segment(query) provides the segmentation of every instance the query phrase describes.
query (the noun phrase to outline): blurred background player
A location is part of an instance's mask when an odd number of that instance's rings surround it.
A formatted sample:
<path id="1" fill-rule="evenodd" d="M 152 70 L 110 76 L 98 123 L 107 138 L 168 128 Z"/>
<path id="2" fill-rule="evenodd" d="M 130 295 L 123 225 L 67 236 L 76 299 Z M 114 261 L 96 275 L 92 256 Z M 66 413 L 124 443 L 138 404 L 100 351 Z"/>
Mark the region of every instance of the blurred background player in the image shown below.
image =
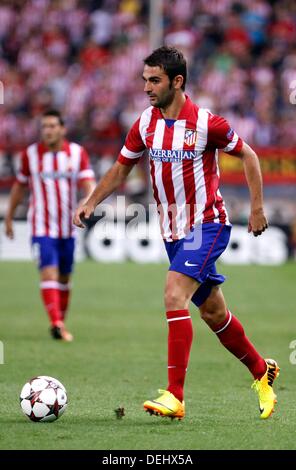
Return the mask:
<path id="1" fill-rule="evenodd" d="M 84 148 L 76 143 L 70 142 L 65 139 L 66 130 L 61 114 L 55 110 L 49 110 L 42 115 L 41 122 L 41 141 L 28 146 L 22 153 L 20 169 L 15 182 L 11 190 L 9 204 L 5 219 L 6 235 L 12 239 L 14 235 L 13 226 L 13 218 L 16 208 L 23 201 L 26 186 L 29 185 L 30 193 L 30 206 L 28 215 L 31 231 L 33 252 L 38 261 L 40 273 L 40 287 L 42 300 L 50 320 L 52 337 L 66 341 L 72 341 L 73 337 L 65 328 L 65 318 L 69 303 L 71 286 L 70 280 L 73 267 L 75 242 L 72 221 L 72 215 L 76 205 L 77 185 L 87 198 L 94 186 L 94 171 L 90 168 L 88 155 Z"/>
<path id="2" fill-rule="evenodd" d="M 74 224 L 83 228 L 82 217 L 88 218 L 99 204 L 120 186 L 147 149 L 149 154 L 150 170 L 154 196 L 160 218 L 160 226 L 170 264 L 166 280 L 164 299 L 169 330 L 168 339 L 168 386 L 156 400 L 147 400 L 143 407 L 152 414 L 181 419 L 185 416 L 184 385 L 193 336 L 189 304 L 191 300 L 199 309 L 201 317 L 217 336 L 223 346 L 247 367 L 254 378 L 254 387 L 258 393 L 261 419 L 268 418 L 273 411 L 276 398 L 272 388 L 273 383 L 278 374 L 279 368 L 274 360 L 264 360 L 247 337 L 240 322 L 228 309 L 220 286 L 226 278 L 217 273 L 215 263 L 226 248 L 230 239 L 231 226 L 222 196 L 219 189 L 219 171 L 217 161 L 218 148 L 239 158 L 243 161 L 244 170 L 250 193 L 250 212 L 248 230 L 256 236 L 261 235 L 268 226 L 263 206 L 262 180 L 260 167 L 257 155 L 236 133 L 225 119 L 193 103 L 185 92 L 187 69 L 186 60 L 181 52 L 171 47 L 160 47 L 144 60 L 144 90 L 148 96 L 151 106 L 145 109 L 130 129 L 117 161 L 101 180 L 87 201 L 76 209 Z"/>

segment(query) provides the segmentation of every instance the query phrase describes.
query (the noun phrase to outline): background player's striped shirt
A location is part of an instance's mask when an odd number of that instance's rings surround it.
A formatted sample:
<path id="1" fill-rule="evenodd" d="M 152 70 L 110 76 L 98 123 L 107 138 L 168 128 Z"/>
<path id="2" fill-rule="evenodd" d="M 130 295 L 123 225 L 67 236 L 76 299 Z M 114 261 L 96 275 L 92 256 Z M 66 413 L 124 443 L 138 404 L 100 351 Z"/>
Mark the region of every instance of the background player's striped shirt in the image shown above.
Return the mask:
<path id="1" fill-rule="evenodd" d="M 183 238 L 191 227 L 197 224 L 210 222 L 229 223 L 223 199 L 219 190 L 218 148 L 229 153 L 240 151 L 242 147 L 242 141 L 230 127 L 225 119 L 197 106 L 186 95 L 186 101 L 177 120 L 173 122 L 164 119 L 159 109 L 151 106 L 145 110 L 129 131 L 124 145 L 118 158 L 119 163 L 130 165 L 137 163 L 147 148 L 149 154 L 151 178 L 154 196 L 158 207 L 162 235 L 165 240 L 170 241 Z"/>
<path id="2" fill-rule="evenodd" d="M 64 141 L 61 151 L 55 152 L 51 152 L 43 143 L 35 143 L 31 145 L 22 153 L 21 160 L 20 170 L 17 175 L 18 182 L 24 184 L 29 184 L 31 193 L 30 196 L 30 205 L 28 215 L 28 219 L 30 223 L 32 236 L 48 236 L 54 238 L 67 238 L 73 236 L 74 228 L 72 221 L 73 212 L 76 204 L 77 184 L 86 179 L 94 180 L 94 175 L 93 171 L 90 167 L 88 156 L 84 148 L 75 143 Z"/>

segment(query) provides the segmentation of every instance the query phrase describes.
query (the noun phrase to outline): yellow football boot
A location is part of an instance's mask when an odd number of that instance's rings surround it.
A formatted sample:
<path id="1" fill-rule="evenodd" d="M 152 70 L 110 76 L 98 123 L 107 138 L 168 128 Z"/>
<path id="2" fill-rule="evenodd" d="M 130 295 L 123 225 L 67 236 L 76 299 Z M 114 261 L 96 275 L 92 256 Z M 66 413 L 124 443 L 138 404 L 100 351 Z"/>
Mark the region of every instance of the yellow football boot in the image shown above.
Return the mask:
<path id="1" fill-rule="evenodd" d="M 276 395 L 274 392 L 272 387 L 275 380 L 279 374 L 280 369 L 277 364 L 273 359 L 266 359 L 267 368 L 266 372 L 260 380 L 256 379 L 252 385 L 252 388 L 258 393 L 260 414 L 261 419 L 265 419 L 269 417 L 273 413 L 275 404 L 277 402 Z"/>
<path id="2" fill-rule="evenodd" d="M 153 400 L 149 400 L 145 401 L 144 406 L 143 404 L 145 410 L 152 415 L 160 416 L 165 417 L 170 417 L 171 419 L 178 418 L 180 421 L 185 415 L 185 405 L 184 400 L 182 403 L 170 392 L 166 390 L 161 390 L 157 391 L 161 394 L 157 399 Z"/>

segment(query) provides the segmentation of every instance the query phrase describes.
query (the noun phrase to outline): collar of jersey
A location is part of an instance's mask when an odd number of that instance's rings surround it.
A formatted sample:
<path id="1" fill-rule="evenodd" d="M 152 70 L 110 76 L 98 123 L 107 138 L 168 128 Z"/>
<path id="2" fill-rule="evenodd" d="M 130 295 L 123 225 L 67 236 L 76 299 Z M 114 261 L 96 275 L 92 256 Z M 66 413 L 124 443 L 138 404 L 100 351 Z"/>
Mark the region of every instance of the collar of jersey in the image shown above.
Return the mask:
<path id="1" fill-rule="evenodd" d="M 187 119 L 193 106 L 193 104 L 191 100 L 188 95 L 185 94 L 186 99 L 184 104 L 180 111 L 179 115 L 177 119 L 178 120 Z M 162 114 L 159 108 L 154 108 L 158 119 L 165 119 Z"/>
<path id="2" fill-rule="evenodd" d="M 69 143 L 65 138 L 61 147 L 60 151 L 63 151 L 67 153 L 68 154 L 70 154 L 70 150 Z M 38 149 L 41 154 L 50 151 L 46 145 L 42 142 L 39 142 L 38 147 Z"/>

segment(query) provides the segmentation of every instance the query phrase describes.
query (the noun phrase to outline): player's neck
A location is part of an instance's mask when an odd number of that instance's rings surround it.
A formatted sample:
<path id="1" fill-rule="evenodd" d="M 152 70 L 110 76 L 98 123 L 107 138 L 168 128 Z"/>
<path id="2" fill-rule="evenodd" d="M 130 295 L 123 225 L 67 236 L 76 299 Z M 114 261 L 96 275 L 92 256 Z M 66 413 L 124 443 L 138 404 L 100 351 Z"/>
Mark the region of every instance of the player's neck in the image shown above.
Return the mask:
<path id="1" fill-rule="evenodd" d="M 186 95 L 182 92 L 178 93 L 176 93 L 176 95 L 173 101 L 170 105 L 165 108 L 161 108 L 161 111 L 165 119 L 173 119 L 177 120 L 181 110 L 183 107 L 186 100 Z"/>
<path id="2" fill-rule="evenodd" d="M 51 144 L 45 144 L 48 149 L 52 152 L 57 152 L 61 150 L 63 145 L 63 141 L 58 141 L 57 143 Z"/>

